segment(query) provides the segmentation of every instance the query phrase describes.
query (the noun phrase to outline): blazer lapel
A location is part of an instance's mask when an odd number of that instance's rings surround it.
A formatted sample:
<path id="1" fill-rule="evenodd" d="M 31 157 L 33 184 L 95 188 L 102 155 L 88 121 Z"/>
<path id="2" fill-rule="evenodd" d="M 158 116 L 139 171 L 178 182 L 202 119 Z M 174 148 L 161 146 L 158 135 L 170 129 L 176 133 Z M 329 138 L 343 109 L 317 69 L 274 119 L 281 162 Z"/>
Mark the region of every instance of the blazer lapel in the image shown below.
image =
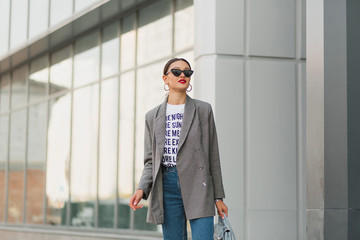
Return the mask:
<path id="1" fill-rule="evenodd" d="M 157 117 L 155 118 L 154 127 L 154 133 L 156 141 L 156 152 L 160 153 L 160 159 L 157 160 L 159 161 L 155 161 L 156 166 L 155 164 L 156 173 L 160 165 L 162 155 L 163 156 L 165 141 L 165 137 L 166 117 L 166 106 L 168 97 L 166 97 L 165 101 L 162 103 L 157 114 Z"/>
<path id="2" fill-rule="evenodd" d="M 190 96 L 186 95 L 186 100 L 184 112 L 184 115 L 181 129 L 179 142 L 178 147 L 178 152 L 179 152 L 184 142 L 185 141 L 194 118 L 195 112 L 195 105 L 192 98 Z"/>

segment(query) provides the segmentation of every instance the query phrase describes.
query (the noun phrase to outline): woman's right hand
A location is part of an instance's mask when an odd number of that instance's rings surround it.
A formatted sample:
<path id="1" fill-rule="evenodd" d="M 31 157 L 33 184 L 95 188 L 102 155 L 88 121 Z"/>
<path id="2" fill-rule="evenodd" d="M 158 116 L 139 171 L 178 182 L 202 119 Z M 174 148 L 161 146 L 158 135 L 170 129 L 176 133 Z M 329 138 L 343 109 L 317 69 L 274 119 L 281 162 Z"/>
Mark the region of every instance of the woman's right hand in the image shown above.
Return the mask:
<path id="1" fill-rule="evenodd" d="M 143 207 L 143 205 L 138 206 L 139 203 L 143 197 L 144 191 L 142 189 L 138 189 L 138 191 L 137 189 L 133 195 L 130 200 L 129 205 L 134 211 Z"/>

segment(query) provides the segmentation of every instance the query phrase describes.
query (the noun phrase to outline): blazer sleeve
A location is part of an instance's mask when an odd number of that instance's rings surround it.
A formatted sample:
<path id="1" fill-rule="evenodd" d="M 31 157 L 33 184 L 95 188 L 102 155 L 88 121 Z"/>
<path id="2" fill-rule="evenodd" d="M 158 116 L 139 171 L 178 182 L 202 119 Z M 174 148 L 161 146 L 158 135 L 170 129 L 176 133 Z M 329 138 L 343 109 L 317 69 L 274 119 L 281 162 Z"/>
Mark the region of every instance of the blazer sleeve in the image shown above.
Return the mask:
<path id="1" fill-rule="evenodd" d="M 145 119 L 145 124 L 144 145 L 144 167 L 140 181 L 138 187 L 144 191 L 144 195 L 142 198 L 146 200 L 149 196 L 152 186 L 153 182 L 152 173 L 152 140 L 150 128 L 149 123 L 148 114 L 146 114 Z"/>
<path id="2" fill-rule="evenodd" d="M 225 193 L 224 191 L 222 177 L 220 160 L 218 142 L 216 129 L 212 108 L 210 104 L 209 106 L 209 117 L 208 121 L 209 125 L 209 157 L 210 169 L 213 181 L 214 191 L 214 197 L 215 199 L 220 198 L 225 198 Z"/>

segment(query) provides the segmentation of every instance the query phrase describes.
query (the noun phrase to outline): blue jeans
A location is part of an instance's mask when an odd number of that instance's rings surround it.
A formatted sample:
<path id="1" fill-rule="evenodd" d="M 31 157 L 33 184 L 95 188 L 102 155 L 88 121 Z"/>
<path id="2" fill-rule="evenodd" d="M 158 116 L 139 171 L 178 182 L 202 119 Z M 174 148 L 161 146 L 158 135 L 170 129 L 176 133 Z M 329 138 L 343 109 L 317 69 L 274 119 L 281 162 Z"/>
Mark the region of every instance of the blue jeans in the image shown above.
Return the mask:
<path id="1" fill-rule="evenodd" d="M 178 177 L 177 171 L 176 167 L 162 167 L 163 175 L 163 189 L 164 211 L 164 224 L 162 224 L 163 234 L 165 240 L 187 240 L 187 222 L 184 209 Z M 214 230 L 213 221 L 213 216 L 195 219 L 190 220 L 192 235 L 192 240 L 213 240 L 213 234 Z"/>

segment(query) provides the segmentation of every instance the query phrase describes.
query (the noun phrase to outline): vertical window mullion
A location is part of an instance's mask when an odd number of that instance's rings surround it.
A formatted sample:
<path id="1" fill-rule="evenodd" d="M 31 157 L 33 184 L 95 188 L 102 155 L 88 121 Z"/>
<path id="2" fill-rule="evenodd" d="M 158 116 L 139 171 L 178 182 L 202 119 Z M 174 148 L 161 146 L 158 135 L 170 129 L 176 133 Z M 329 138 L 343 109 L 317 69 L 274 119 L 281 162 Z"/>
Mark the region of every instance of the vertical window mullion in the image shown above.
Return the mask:
<path id="1" fill-rule="evenodd" d="M 77 0 L 73 0 L 72 12 L 72 16 L 75 12 L 75 1 Z"/>
<path id="2" fill-rule="evenodd" d="M 98 91 L 98 120 L 97 143 L 97 153 L 96 174 L 96 179 L 97 177 L 96 186 L 96 198 L 95 202 L 94 227 L 96 228 L 98 227 L 99 209 L 99 169 L 100 165 L 99 161 L 100 157 L 100 133 L 101 129 L 100 125 L 101 117 L 101 89 L 102 81 L 101 83 L 102 69 L 102 41 L 103 29 L 99 29 L 101 30 L 98 32 L 98 36 L 99 56 L 99 79 L 98 86 L 99 84 Z"/>
<path id="3" fill-rule="evenodd" d="M 51 20 L 51 0 L 48 0 L 48 18 L 47 22 L 48 20 L 47 27 L 48 28 L 50 28 Z M 49 59 L 49 64 L 50 62 L 50 57 Z M 49 66 L 50 68 L 50 63 Z"/>
<path id="4" fill-rule="evenodd" d="M 30 6 L 31 2 L 32 1 L 28 0 L 28 2 L 27 6 L 28 4 L 27 8 L 28 6 L 27 13 L 27 27 L 26 40 L 30 39 L 29 38 L 30 32 Z"/>
<path id="5" fill-rule="evenodd" d="M 6 177 L 5 202 L 5 218 L 4 220 L 6 224 L 8 220 L 8 206 L 9 186 L 9 176 L 10 156 L 10 141 L 11 121 L 11 115 L 10 108 L 11 110 L 12 86 L 12 79 L 13 75 L 11 71 L 9 74 L 9 101 L 8 105 L 9 109 L 8 118 L 8 124 L 7 122 L 8 128 L 8 134 L 7 139 L 8 143 L 7 150 L 6 171 Z M 11 6 L 11 2 L 10 0 L 10 4 Z M 10 14 L 11 16 L 11 11 Z"/>
<path id="6" fill-rule="evenodd" d="M 47 79 L 46 96 L 46 127 L 45 150 L 45 157 L 44 170 L 44 174 L 45 178 L 44 179 L 44 192 L 43 199 L 44 197 L 43 210 L 43 224 L 45 224 L 46 226 L 47 218 L 47 201 L 46 192 L 47 184 L 46 180 L 47 178 L 47 174 L 48 150 L 48 133 L 47 135 L 49 128 L 49 110 L 50 106 L 49 102 L 50 88 L 50 72 L 51 60 L 51 56 L 49 53 L 47 56 L 47 65 L 48 71 L 47 75 L 48 75 Z"/>
<path id="7" fill-rule="evenodd" d="M 118 96 L 117 103 L 118 103 L 117 128 L 116 130 L 117 134 L 116 146 L 118 146 L 119 148 L 120 138 L 120 131 L 119 133 L 120 125 L 120 111 L 121 113 L 120 104 L 120 90 L 121 86 L 120 82 L 121 78 L 121 67 L 120 69 L 121 63 L 121 26 L 122 20 L 118 20 L 118 34 L 119 44 L 118 42 L 119 47 L 118 56 L 119 56 L 118 73 L 118 81 L 117 98 Z M 119 179 L 119 152 L 117 149 L 116 154 L 116 182 L 115 189 L 116 193 L 115 195 L 114 216 L 114 228 L 115 230 L 118 226 L 118 214 L 119 208 L 118 210 L 119 198 L 119 183 L 118 185 Z"/>
<path id="8" fill-rule="evenodd" d="M 26 213 L 27 205 L 26 207 L 27 189 L 27 181 L 28 157 L 28 141 L 29 133 L 28 135 L 29 121 L 29 104 L 28 106 L 29 98 L 29 90 L 30 86 L 29 82 L 30 64 L 31 63 L 27 63 L 26 82 L 26 109 L 25 107 L 26 113 L 26 122 L 25 127 L 26 125 L 25 136 L 25 145 L 24 172 L 24 181 L 23 188 L 24 186 L 23 193 L 23 224 L 26 224 Z"/>
<path id="9" fill-rule="evenodd" d="M 66 226 L 70 226 L 71 214 L 71 180 L 72 150 L 72 145 L 73 125 L 73 107 L 74 89 L 73 91 L 74 85 L 74 62 L 75 46 L 75 42 L 73 42 L 71 46 L 71 91 L 70 89 L 71 94 L 71 98 L 70 102 L 71 107 L 70 112 L 70 137 L 69 156 L 69 177 L 68 190 L 69 188 L 68 195 L 68 202 L 66 212 L 67 210 L 66 217 Z"/>
<path id="10" fill-rule="evenodd" d="M 134 78 L 134 82 L 135 80 L 134 87 L 134 120 L 135 122 L 133 132 L 134 136 L 136 136 L 136 110 L 137 100 L 136 102 L 137 94 L 137 69 L 138 71 L 137 60 L 138 56 L 137 52 L 138 48 L 138 36 L 139 16 L 139 10 L 136 10 L 135 14 L 135 18 L 134 25 L 135 23 L 134 29 L 135 27 L 135 57 Z M 135 176 L 136 170 L 135 172 L 136 166 L 136 137 L 134 137 L 133 150 L 133 163 L 132 168 L 133 166 L 132 172 L 133 192 L 135 191 L 135 187 L 136 181 Z M 130 229 L 134 231 L 134 221 L 135 219 L 134 215 L 134 211 L 130 211 Z"/>
<path id="11" fill-rule="evenodd" d="M 13 1 L 9 0 L 10 1 L 9 6 L 10 4 L 9 9 L 9 21 L 8 36 L 8 41 L 7 52 L 9 52 L 10 48 L 11 44 L 10 46 L 11 36 L 11 32 L 12 20 L 11 22 L 12 16 L 12 2 Z"/>
<path id="12" fill-rule="evenodd" d="M 172 41 L 171 46 L 171 56 L 174 57 L 175 47 L 175 7 L 176 9 L 175 2 L 177 0 L 172 0 L 171 9 L 172 25 L 171 32 L 172 30 L 171 36 L 172 34 L 171 41 Z"/>

